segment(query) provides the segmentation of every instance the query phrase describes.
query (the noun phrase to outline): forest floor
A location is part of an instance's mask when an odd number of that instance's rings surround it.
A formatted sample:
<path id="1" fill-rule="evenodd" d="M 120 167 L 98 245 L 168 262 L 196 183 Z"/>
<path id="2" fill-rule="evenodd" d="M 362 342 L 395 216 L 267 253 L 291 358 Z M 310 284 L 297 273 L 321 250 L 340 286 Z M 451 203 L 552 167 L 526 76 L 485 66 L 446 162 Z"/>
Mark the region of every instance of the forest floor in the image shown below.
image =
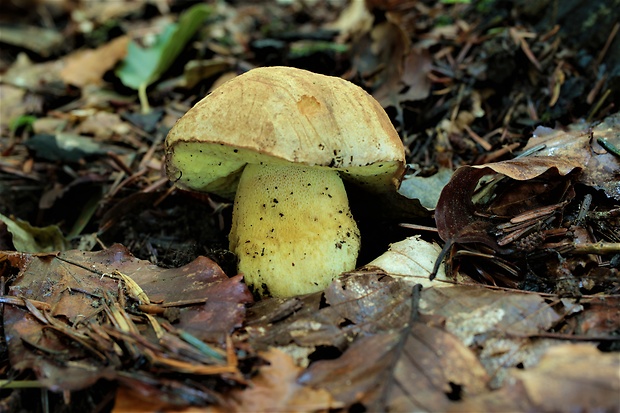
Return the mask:
<path id="1" fill-rule="evenodd" d="M 620 0 L 557 2 L 355 0 L 251 2 L 13 0 L 3 4 L 0 19 L 0 264 L 2 316 L 0 411 L 317 411 L 338 410 L 367 411 L 617 411 L 620 407 L 620 122 Z M 236 272 L 236 257 L 227 248 L 233 206 L 230 200 L 176 189 L 165 173 L 164 141 L 169 130 L 192 106 L 219 85 L 251 69 L 266 66 L 291 66 L 346 79 L 367 90 L 385 109 L 404 144 L 408 169 L 397 194 L 385 199 L 353 189 L 349 199 L 363 238 L 357 269 L 338 278 L 323 291 L 289 299 L 255 297 Z"/>

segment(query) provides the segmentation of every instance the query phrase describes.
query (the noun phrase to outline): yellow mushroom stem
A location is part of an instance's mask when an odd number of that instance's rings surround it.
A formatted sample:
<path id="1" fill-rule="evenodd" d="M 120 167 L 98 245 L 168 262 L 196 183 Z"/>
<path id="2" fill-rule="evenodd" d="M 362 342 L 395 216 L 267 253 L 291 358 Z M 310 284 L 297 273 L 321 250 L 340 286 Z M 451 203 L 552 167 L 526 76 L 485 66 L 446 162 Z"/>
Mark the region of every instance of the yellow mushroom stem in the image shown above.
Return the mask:
<path id="1" fill-rule="evenodd" d="M 345 189 L 338 172 L 324 167 L 315 167 L 249 164 L 245 168 L 240 179 L 234 203 L 232 226 L 229 238 L 231 250 L 237 255 L 239 272 L 243 273 L 247 284 L 262 296 L 288 297 L 322 290 L 341 272 L 354 269 L 360 246 L 360 233 L 350 211 Z"/>

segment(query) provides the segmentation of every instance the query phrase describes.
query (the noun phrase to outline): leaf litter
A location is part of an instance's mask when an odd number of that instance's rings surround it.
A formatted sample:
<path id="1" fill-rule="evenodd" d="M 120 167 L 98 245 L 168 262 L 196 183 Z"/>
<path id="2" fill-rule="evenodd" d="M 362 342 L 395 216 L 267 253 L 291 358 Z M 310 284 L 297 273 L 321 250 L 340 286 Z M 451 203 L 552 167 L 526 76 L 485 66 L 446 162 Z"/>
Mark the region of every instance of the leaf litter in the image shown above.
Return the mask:
<path id="1" fill-rule="evenodd" d="M 598 140 L 618 132 L 608 125 L 617 124 L 616 116 L 608 119 L 590 131 L 564 132 L 539 130 L 525 148 L 530 154 L 510 160 L 475 166 L 464 166 L 458 169 L 443 190 L 435 211 L 438 232 L 448 247 L 463 244 L 467 249 L 456 248 L 451 251 L 451 262 L 461 265 L 476 257 L 483 259 L 474 265 L 478 280 L 491 284 L 553 292 L 563 295 L 578 296 L 583 293 L 597 291 L 594 285 L 611 294 L 617 287 L 617 269 L 612 262 L 620 252 L 617 233 L 618 208 L 615 202 L 620 185 L 618 180 L 609 178 L 620 174 L 620 159 L 599 146 Z M 540 270 L 552 276 L 543 279 L 537 274 Z M 523 267 L 523 257 L 527 260 L 527 267 Z M 596 260 L 590 254 L 599 254 Z M 604 279 L 606 283 L 596 283 Z"/>
<path id="2" fill-rule="evenodd" d="M 618 119 L 614 113 L 618 81 L 617 27 L 607 13 L 584 3 L 567 13 L 551 13 L 538 3 L 507 8 L 499 2 L 470 4 L 410 2 L 352 2 L 348 8 L 322 3 L 310 10 L 302 2 L 268 5 L 218 3 L 201 30 L 175 44 L 175 60 L 156 53 L 136 88 L 148 92 L 149 114 L 122 81 L 118 62 L 137 58 L 122 47 L 129 37 L 163 52 L 160 33 L 187 9 L 175 3 L 42 3 L 48 12 L 44 25 L 35 25 L 39 8 L 18 9 L 28 2 L 10 3 L 6 13 L 31 19 L 12 37 L 21 41 L 0 52 L 2 148 L 0 213 L 8 218 L 0 233 L 3 274 L 12 291 L 28 296 L 4 295 L 5 322 L 40 341 L 9 337 L 9 363 L 2 367 L 15 384 L 28 376 L 28 366 L 43 379 L 40 385 L 62 391 L 57 407 L 79 399 L 80 391 L 66 391 L 104 377 L 115 379 L 107 390 L 100 379 L 91 389 L 110 392 L 118 382 L 115 410 L 206 409 L 205 402 L 225 411 L 354 409 L 444 411 L 617 409 L 617 336 L 620 317 L 617 300 L 618 236 Z M 214 198 L 198 199 L 170 190 L 162 174 L 161 144 L 168 128 L 196 101 L 221 82 L 253 67 L 278 64 L 290 65 L 348 78 L 364 87 L 383 103 L 403 138 L 415 175 L 400 191 L 413 201 L 389 211 L 412 229 L 434 224 L 427 219 L 434 206 L 439 238 L 430 233 L 401 240 L 412 230 L 395 231 L 377 215 L 376 251 L 385 233 L 390 233 L 388 252 L 383 257 L 365 256 L 366 267 L 335 282 L 323 293 L 283 300 L 269 299 L 252 304 L 226 250 L 225 234 L 231 206 Z M 214 265 L 200 254 L 216 260 L 228 274 L 200 285 L 189 300 L 178 287 L 188 284 L 178 273 L 197 274 Z M 46 31 L 51 47 L 23 41 L 25 32 L 38 28 L 60 27 L 67 42 L 58 45 L 55 29 Z M 58 251 L 57 240 L 85 250 L 36 255 L 12 251 Z M 130 257 L 114 242 L 121 242 L 139 257 L 172 269 L 164 270 Z M 443 242 L 447 242 L 448 266 L 433 269 Z M 64 257 L 78 263 L 96 264 L 99 274 L 60 260 Z M 29 393 L 7 390 L 6 404 Z M 127 268 L 105 255 L 106 250 L 126 259 Z M 411 298 L 416 283 L 424 285 L 418 301 Z M 52 228 L 54 242 L 39 238 Z M 581 23 L 595 20 L 596 34 Z M 219 374 L 200 375 L 218 368 L 231 369 Z M 460 166 L 450 182 L 445 175 Z M 166 282 L 150 280 L 151 271 Z M 577 127 L 562 127 L 582 118 Z M 510 161 L 514 152 L 526 155 Z M 67 370 L 80 375 L 63 377 Z"/>
<path id="3" fill-rule="evenodd" d="M 43 255 L 7 254 L 4 258 L 5 272 L 17 270 L 19 274 L 2 300 L 6 305 L 4 309 L 4 326 L 11 363 L 15 370 L 32 369 L 42 385 L 56 391 L 77 390 L 90 386 L 101 379 L 116 380 L 128 386 L 135 385 L 143 391 L 156 392 L 170 402 L 183 403 L 213 402 L 219 400 L 217 394 L 191 383 L 191 377 L 226 375 L 230 381 L 243 380 L 237 365 L 237 356 L 230 337 L 234 329 L 240 326 L 244 317 L 245 305 L 253 299 L 239 277 L 228 278 L 215 263 L 203 257 L 179 269 L 163 269 L 135 258 L 124 248 L 117 245 L 96 253 L 77 251 Z"/>

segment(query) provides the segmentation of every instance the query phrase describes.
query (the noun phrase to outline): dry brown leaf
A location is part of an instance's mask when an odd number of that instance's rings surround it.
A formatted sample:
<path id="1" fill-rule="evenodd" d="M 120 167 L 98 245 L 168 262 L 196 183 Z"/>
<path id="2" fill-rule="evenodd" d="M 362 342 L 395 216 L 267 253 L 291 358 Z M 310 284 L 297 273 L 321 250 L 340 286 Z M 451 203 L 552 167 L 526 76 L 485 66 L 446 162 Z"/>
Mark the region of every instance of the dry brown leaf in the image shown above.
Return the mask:
<path id="1" fill-rule="evenodd" d="M 513 378 L 502 389 L 468 399 L 459 404 L 451 406 L 449 412 L 496 411 L 527 412 L 614 412 L 620 411 L 620 355 L 616 353 L 601 353 L 595 346 L 587 344 L 565 344 L 548 349 L 537 366 L 526 370 L 512 369 Z"/>
<path id="2" fill-rule="evenodd" d="M 413 101 L 425 99 L 429 96 L 431 89 L 431 83 L 428 75 L 432 69 L 432 60 L 429 51 L 413 47 L 404 58 L 403 67 L 403 73 L 400 88 L 394 88 L 401 91 L 398 96 L 398 100 L 400 104 L 407 101 Z"/>
<path id="3" fill-rule="evenodd" d="M 284 300 L 274 299 L 263 300 L 251 307 L 246 322 L 251 344 L 261 350 L 271 346 L 286 346 L 292 343 L 303 347 L 330 346 L 342 350 L 346 349 L 362 331 L 371 334 L 392 329 L 402 328 L 409 318 L 412 289 L 410 283 L 387 276 L 383 272 L 361 271 L 336 279 L 325 291 L 298 298 Z M 325 305 L 323 295 L 329 305 Z"/>
<path id="4" fill-rule="evenodd" d="M 447 331 L 456 336 L 467 347 L 475 346 L 480 361 L 490 374 L 489 385 L 495 388 L 499 387 L 506 379 L 508 368 L 519 365 L 528 366 L 536 364 L 542 354 L 548 347 L 557 344 L 558 340 L 544 339 L 538 338 L 562 320 L 564 316 L 572 311 L 571 307 L 553 309 L 540 295 L 490 290 L 485 288 L 457 285 L 450 288 L 429 288 L 422 291 L 419 310 L 421 314 L 441 317 Z"/>
<path id="5" fill-rule="evenodd" d="M 139 11 L 143 5 L 138 2 L 132 2 L 107 1 L 103 2 L 90 2 L 80 3 L 80 12 L 74 17 L 87 23 L 84 25 L 87 27 L 91 26 L 89 20 L 93 21 L 100 24 L 116 20 L 122 17 Z"/>
<path id="6" fill-rule="evenodd" d="M 462 397 L 470 397 L 487 390 L 489 376 L 474 353 L 453 335 L 434 325 L 431 317 L 425 322 L 419 321 L 415 322 L 404 346 L 403 351 L 394 371 L 394 383 L 388 397 L 387 402 L 390 411 L 443 411 L 456 400 Z"/>
<path id="7" fill-rule="evenodd" d="M 348 39 L 357 37 L 367 33 L 371 30 L 374 19 L 373 15 L 368 10 L 365 3 L 360 1 L 353 1 L 345 8 L 341 12 L 337 20 L 327 25 L 326 28 L 331 29 L 338 30 L 340 41 L 344 41 Z"/>
<path id="8" fill-rule="evenodd" d="M 580 168 L 580 161 L 575 159 L 564 159 L 553 157 L 527 157 L 512 160 L 477 166 L 464 166 L 457 169 L 449 182 L 443 189 L 435 211 L 436 224 L 440 237 L 447 242 L 464 243 L 478 242 L 485 245 L 497 252 L 505 251 L 498 243 L 497 238 L 490 234 L 491 230 L 496 224 L 490 216 L 508 214 L 512 216 L 543 206 L 557 202 L 563 196 L 568 199 L 575 195 L 570 189 L 570 177 L 565 176 L 574 170 Z M 483 177 L 496 173 L 512 178 L 511 182 L 495 184 L 501 189 L 493 188 L 499 195 L 486 205 L 474 204 L 473 199 L 479 182 Z M 542 183 L 527 181 L 539 177 Z"/>
<path id="9" fill-rule="evenodd" d="M 437 244 L 431 243 L 421 239 L 420 236 L 413 236 L 401 241 L 391 244 L 387 251 L 364 267 L 370 269 L 375 268 L 379 268 L 394 277 L 402 277 L 403 280 L 413 283 L 418 283 L 425 287 L 451 285 L 442 283 L 447 280 L 443 266 L 439 268 L 436 278 L 433 281 L 429 280 L 429 275 L 432 271 L 441 250 Z"/>
<path id="10" fill-rule="evenodd" d="M 127 48 L 130 38 L 125 35 L 116 38 L 102 46 L 95 49 L 83 50 L 79 50 L 71 54 L 65 58 L 65 65 L 60 72 L 60 76 L 65 83 L 81 87 L 91 84 L 98 85 L 103 83 L 103 76 L 106 72 L 114 67 L 127 54 Z"/>
<path id="11" fill-rule="evenodd" d="M 537 411 L 620 411 L 620 353 L 601 353 L 594 345 L 586 344 L 557 346 L 549 349 L 535 368 L 521 371 L 514 371 L 513 375 L 523 384 L 528 397 Z"/>
<path id="12" fill-rule="evenodd" d="M 536 152 L 536 156 L 546 156 L 579 162 L 584 172 L 578 177 L 578 181 L 598 189 L 603 189 L 607 195 L 620 201 L 620 158 L 606 150 L 599 144 L 598 139 L 605 139 L 617 147 L 620 143 L 620 112 L 610 116 L 590 130 L 576 130 L 568 131 L 538 127 L 524 149 L 526 150 L 544 145 L 542 149 Z"/>
<path id="13" fill-rule="evenodd" d="M 577 322 L 576 333 L 579 334 L 592 337 L 609 336 L 615 335 L 620 325 L 620 299 L 617 295 L 613 296 L 598 296 L 591 297 L 581 300 L 584 310 L 576 316 Z"/>
<path id="14" fill-rule="evenodd" d="M 482 345 L 480 338 L 493 334 L 502 335 L 509 334 L 521 336 L 535 335 L 550 328 L 561 319 L 561 315 L 552 308 L 537 294 L 528 294 L 489 290 L 485 288 L 466 286 L 455 286 L 451 288 L 431 288 L 423 291 L 419 310 L 424 314 L 438 315 L 445 318 L 447 330 L 454 334 L 468 346 L 473 344 Z"/>
<path id="15" fill-rule="evenodd" d="M 131 126 L 126 122 L 121 119 L 120 115 L 104 111 L 93 110 L 86 111 L 84 118 L 80 124 L 75 128 L 75 132 L 79 134 L 89 135 L 100 141 L 110 142 L 115 135 L 117 138 L 113 141 L 123 141 L 127 135 L 130 135 L 131 130 Z"/>
<path id="16" fill-rule="evenodd" d="M 0 76 L 0 80 L 4 83 L 19 87 L 32 92 L 62 96 L 68 94 L 60 76 L 63 65 L 62 61 L 58 60 L 53 60 L 41 63 L 33 63 L 25 53 L 20 53 L 17 58 L 8 70 Z"/>
<path id="17" fill-rule="evenodd" d="M 23 88 L 19 88 L 9 84 L 0 84 L 0 99 L 2 103 L 0 106 L 0 128 L 5 129 L 9 129 L 9 122 L 18 117 L 25 114 L 29 111 L 27 104 L 23 102 L 26 92 Z"/>
<path id="18" fill-rule="evenodd" d="M 403 337 L 402 330 L 361 337 L 355 340 L 347 350 L 338 358 L 331 360 L 319 360 L 312 364 L 300 377 L 300 382 L 315 388 L 325 389 L 338 401 L 349 407 L 357 404 L 361 404 L 371 411 L 379 409 L 391 381 L 393 368 L 400 354 L 399 345 Z"/>
<path id="19" fill-rule="evenodd" d="M 323 389 L 314 389 L 309 386 L 301 385 L 297 379 L 303 370 L 295 365 L 293 358 L 280 350 L 273 348 L 268 351 L 261 353 L 262 357 L 271 364 L 261 367 L 257 376 L 252 379 L 247 389 L 235 391 L 230 394 L 230 402 L 235 411 L 242 412 L 273 412 L 277 411 L 300 412 L 323 411 L 342 407 L 342 404 L 334 400 L 328 391 Z"/>

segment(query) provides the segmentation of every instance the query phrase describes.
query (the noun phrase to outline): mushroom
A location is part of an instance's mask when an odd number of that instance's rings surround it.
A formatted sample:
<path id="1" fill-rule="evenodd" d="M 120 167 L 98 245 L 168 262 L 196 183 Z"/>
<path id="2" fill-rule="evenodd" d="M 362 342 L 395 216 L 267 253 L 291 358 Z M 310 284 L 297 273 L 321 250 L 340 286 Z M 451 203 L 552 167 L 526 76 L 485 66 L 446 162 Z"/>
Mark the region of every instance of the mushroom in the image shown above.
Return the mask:
<path id="1" fill-rule="evenodd" d="M 322 290 L 340 273 L 354 269 L 360 246 L 360 234 L 349 207 L 347 195 L 341 177 L 371 191 L 389 191 L 397 188 L 404 171 L 404 148 L 399 136 L 380 104 L 361 88 L 345 80 L 290 67 L 265 67 L 251 70 L 223 84 L 199 102 L 176 123 L 166 138 L 166 166 L 168 177 L 181 189 L 213 193 L 234 200 L 232 226 L 229 236 L 230 250 L 237 255 L 239 272 L 244 273 L 246 283 L 262 296 L 286 297 Z"/>

